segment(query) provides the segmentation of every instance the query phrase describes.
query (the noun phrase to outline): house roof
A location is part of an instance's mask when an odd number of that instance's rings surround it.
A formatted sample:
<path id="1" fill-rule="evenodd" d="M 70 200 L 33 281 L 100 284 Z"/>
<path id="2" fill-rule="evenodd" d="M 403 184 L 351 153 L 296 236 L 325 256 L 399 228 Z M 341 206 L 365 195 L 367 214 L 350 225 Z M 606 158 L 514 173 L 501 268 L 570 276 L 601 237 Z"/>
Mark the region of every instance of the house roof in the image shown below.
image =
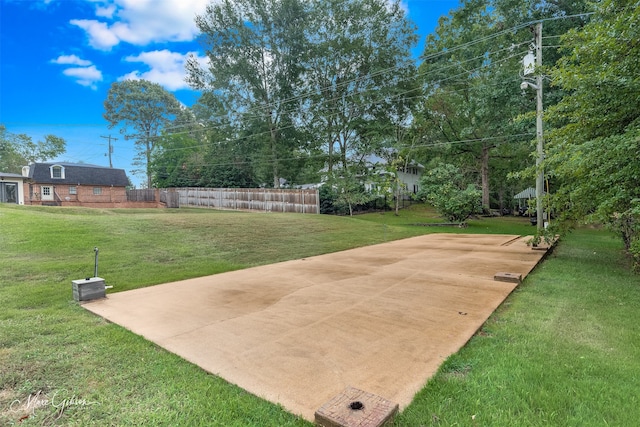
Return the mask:
<path id="1" fill-rule="evenodd" d="M 386 165 L 389 163 L 386 159 L 379 156 L 375 154 L 372 154 L 368 155 L 363 158 L 366 164 L 371 165 L 369 166 L 378 165 Z M 408 164 L 409 166 L 416 167 L 420 169 L 424 169 L 423 165 L 414 161 L 415 160 L 410 160 Z"/>
<path id="2" fill-rule="evenodd" d="M 11 173 L 0 172 L 0 178 L 22 179 L 25 179 L 25 177 L 19 174 L 15 174 Z"/>
<path id="3" fill-rule="evenodd" d="M 51 162 L 49 163 L 35 163 L 30 165 L 29 174 L 29 178 L 34 181 L 40 183 L 64 184 L 75 185 L 94 185 L 124 187 L 130 184 L 124 170 L 87 164 L 65 163 L 59 163 Z M 64 167 L 64 178 L 52 178 L 50 166 L 60 166 Z"/>
<path id="4" fill-rule="evenodd" d="M 514 199 L 532 199 L 536 198 L 536 189 L 532 187 L 529 187 L 514 196 Z M 547 194 L 544 191 L 543 194 Z"/>

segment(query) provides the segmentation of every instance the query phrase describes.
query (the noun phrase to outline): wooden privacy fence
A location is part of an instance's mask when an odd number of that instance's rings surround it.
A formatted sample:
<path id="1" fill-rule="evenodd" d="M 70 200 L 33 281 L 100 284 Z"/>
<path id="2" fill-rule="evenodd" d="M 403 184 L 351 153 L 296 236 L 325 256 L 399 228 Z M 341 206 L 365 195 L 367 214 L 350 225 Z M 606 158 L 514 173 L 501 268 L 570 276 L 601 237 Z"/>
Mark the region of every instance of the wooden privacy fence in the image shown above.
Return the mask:
<path id="1" fill-rule="evenodd" d="M 131 204 L 136 204 L 136 207 L 155 207 L 164 206 L 170 208 L 179 208 L 179 194 L 172 189 L 133 189 L 126 191 L 127 201 Z"/>
<path id="2" fill-rule="evenodd" d="M 127 201 L 134 202 L 156 202 L 156 193 L 155 189 L 132 189 L 127 191 L 126 189 Z"/>
<path id="3" fill-rule="evenodd" d="M 177 191 L 172 189 L 170 190 L 160 190 L 160 202 L 165 204 L 166 207 L 171 208 L 179 208 L 180 206 L 179 199 L 179 195 Z"/>
<path id="4" fill-rule="evenodd" d="M 218 209 L 245 210 L 271 212 L 308 213 L 319 214 L 319 199 L 318 190 L 312 189 L 247 189 L 241 188 L 237 189 L 227 188 L 174 188 L 179 195 L 179 206 L 185 206 L 214 208 Z"/>

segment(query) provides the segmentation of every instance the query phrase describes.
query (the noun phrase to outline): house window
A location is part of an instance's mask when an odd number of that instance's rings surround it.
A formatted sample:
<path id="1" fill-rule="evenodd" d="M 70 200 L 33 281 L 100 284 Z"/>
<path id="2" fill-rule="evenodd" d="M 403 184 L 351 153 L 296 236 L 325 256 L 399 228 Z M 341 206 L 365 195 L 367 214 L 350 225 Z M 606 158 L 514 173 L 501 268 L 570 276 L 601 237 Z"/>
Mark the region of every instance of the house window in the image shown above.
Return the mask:
<path id="1" fill-rule="evenodd" d="M 65 178 L 64 167 L 63 167 L 59 165 L 55 165 L 50 167 L 51 178 L 59 179 L 63 179 Z"/>
<path id="2" fill-rule="evenodd" d="M 413 193 L 416 194 L 418 193 L 418 186 L 419 185 L 415 184 L 413 186 Z"/>
<path id="3" fill-rule="evenodd" d="M 45 187 L 47 186 L 43 187 L 42 188 L 42 195 L 45 196 L 51 196 L 51 187 Z"/>
<path id="4" fill-rule="evenodd" d="M 94 187 L 93 190 L 93 194 L 96 195 L 101 195 L 102 193 L 102 188 L 100 187 Z"/>
<path id="5" fill-rule="evenodd" d="M 69 189 L 69 194 L 72 195 L 77 195 L 77 187 L 75 186 L 70 186 Z"/>

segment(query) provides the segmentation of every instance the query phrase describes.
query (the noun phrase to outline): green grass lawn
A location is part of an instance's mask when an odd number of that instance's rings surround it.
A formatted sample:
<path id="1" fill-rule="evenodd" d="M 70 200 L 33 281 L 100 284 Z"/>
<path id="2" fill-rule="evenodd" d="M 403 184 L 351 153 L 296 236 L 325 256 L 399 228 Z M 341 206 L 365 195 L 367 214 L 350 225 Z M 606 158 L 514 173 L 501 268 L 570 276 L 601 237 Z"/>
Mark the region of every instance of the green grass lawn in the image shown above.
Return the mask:
<path id="1" fill-rule="evenodd" d="M 433 211 L 418 204 L 398 215 L 373 213 L 350 218 L 315 215 L 238 213 L 193 209 L 163 210 L 103 210 L 0 205 L 0 425 L 193 426 L 310 426 L 305 421 L 210 374 L 147 341 L 82 309 L 71 297 L 71 280 L 93 276 L 93 246 L 100 247 L 99 272 L 116 291 L 335 251 L 433 232 L 532 234 L 533 228 L 523 218 L 493 218 L 470 220 L 468 229 L 415 226 L 411 224 L 439 221 Z M 636 425 L 640 415 L 638 396 L 640 388 L 640 278 L 632 274 L 619 242 L 606 232 L 584 229 L 566 236 L 549 258 L 508 299 L 467 346 L 450 358 L 396 421 L 397 426 L 448 425 L 543 426 Z"/>

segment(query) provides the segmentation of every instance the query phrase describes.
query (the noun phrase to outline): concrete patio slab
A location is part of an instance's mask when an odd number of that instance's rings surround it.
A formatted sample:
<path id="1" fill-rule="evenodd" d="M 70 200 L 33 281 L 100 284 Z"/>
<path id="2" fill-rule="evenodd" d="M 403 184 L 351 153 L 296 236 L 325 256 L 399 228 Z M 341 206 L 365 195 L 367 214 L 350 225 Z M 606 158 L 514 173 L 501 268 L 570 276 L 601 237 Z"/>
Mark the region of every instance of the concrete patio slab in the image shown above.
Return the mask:
<path id="1" fill-rule="evenodd" d="M 85 308 L 146 338 L 208 371 L 312 421 L 316 410 L 331 398 L 350 386 L 383 397 L 406 407 L 444 360 L 465 344 L 518 284 L 493 279 L 500 272 L 526 276 L 545 255 L 545 251 L 534 251 L 526 245 L 526 237 L 502 235 L 431 234 L 423 236 L 330 254 L 110 294 L 106 298 L 83 304 Z"/>

